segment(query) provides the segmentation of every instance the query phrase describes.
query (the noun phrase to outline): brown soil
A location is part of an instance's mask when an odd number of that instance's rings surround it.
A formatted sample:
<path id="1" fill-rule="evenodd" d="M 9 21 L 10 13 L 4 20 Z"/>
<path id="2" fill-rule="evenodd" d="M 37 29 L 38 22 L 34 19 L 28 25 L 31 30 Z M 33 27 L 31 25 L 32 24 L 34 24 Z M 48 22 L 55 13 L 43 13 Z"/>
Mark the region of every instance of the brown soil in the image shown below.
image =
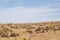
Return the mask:
<path id="1" fill-rule="evenodd" d="M 57 22 L 48 22 L 34 23 L 27 23 L 21 24 L 22 23 L 18 24 L 20 23 L 16 24 L 11 23 L 9 24 L 0 24 L 0 40 L 60 40 L 60 21 L 55 21 Z"/>

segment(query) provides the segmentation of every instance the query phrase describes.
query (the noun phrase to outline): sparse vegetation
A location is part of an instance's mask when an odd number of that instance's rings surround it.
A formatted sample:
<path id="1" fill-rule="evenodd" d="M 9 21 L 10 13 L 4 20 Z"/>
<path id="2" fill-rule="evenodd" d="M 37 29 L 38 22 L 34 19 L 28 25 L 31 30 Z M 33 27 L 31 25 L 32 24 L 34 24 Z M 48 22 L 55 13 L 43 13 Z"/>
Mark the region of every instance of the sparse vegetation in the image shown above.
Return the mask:
<path id="1" fill-rule="evenodd" d="M 23 40 L 31 40 L 28 38 L 23 38 Z"/>
<path id="2" fill-rule="evenodd" d="M 19 33 L 11 33 L 10 37 L 15 37 L 19 36 Z"/>
<path id="3" fill-rule="evenodd" d="M 48 34 L 48 31 L 50 33 L 54 32 L 54 33 L 58 31 L 58 34 L 56 34 L 56 35 L 59 35 L 60 32 L 60 22 L 44 22 L 44 23 L 31 23 L 31 24 L 30 23 L 27 23 L 27 24 L 0 24 L 0 36 L 1 38 L 12 38 L 15 37 L 15 39 L 14 40 L 30 40 L 31 37 L 33 39 L 35 37 L 36 39 L 38 37 L 40 38 L 41 37 L 41 34 L 40 33 L 42 33 L 42 36 L 44 36 L 44 33 L 46 38 L 46 35 Z M 16 37 L 25 37 L 26 36 L 30 37 L 30 38 L 23 38 L 21 39 L 20 38 L 18 39 L 18 38 L 16 38 Z M 45 34 L 46 32 L 47 34 Z M 32 37 L 34 35 L 34 37 Z M 52 34 L 49 34 L 52 35 Z M 56 37 L 54 36 L 54 37 Z M 54 34 L 55 35 L 55 34 Z M 49 36 L 50 37 L 50 36 Z M 38 39 L 37 40 L 38 40 Z"/>
<path id="4" fill-rule="evenodd" d="M 9 37 L 8 33 L 4 32 L 6 33 L 2 33 L 1 36 L 2 37 Z"/>
<path id="5" fill-rule="evenodd" d="M 27 40 L 25 37 L 23 40 Z"/>

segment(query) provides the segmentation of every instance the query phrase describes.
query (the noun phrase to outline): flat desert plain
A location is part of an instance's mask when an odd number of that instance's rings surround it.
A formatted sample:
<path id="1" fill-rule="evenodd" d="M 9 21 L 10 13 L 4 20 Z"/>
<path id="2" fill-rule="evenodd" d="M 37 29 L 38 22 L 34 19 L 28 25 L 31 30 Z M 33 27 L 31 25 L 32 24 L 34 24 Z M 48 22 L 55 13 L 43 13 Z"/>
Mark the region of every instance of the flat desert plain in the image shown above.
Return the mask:
<path id="1" fill-rule="evenodd" d="M 55 21 L 57 22 L 44 22 L 30 23 L 19 23 L 13 24 L 15 23 L 4 24 L 0 24 L 0 40 L 60 40 L 60 21 Z"/>

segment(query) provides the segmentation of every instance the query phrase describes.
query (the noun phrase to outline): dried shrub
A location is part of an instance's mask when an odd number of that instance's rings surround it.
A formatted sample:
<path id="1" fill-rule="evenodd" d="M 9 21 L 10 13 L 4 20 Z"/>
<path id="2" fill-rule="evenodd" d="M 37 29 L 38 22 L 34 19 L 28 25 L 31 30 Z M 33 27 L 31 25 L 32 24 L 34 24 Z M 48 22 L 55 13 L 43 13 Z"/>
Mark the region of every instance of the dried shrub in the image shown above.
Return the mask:
<path id="1" fill-rule="evenodd" d="M 8 33 L 5 32 L 1 34 L 1 37 L 9 37 Z"/>
<path id="2" fill-rule="evenodd" d="M 39 33 L 37 32 L 40 31 L 41 29 L 39 26 L 36 30 L 35 28 L 35 32 Z"/>
<path id="3" fill-rule="evenodd" d="M 33 34 L 33 32 L 34 31 L 30 30 L 25 31 L 29 33 L 29 34 Z"/>
<path id="4" fill-rule="evenodd" d="M 41 29 L 39 26 L 36 30 L 35 28 L 35 31 L 40 31 Z"/>
<path id="5" fill-rule="evenodd" d="M 36 30 L 35 28 L 35 32 L 38 33 L 44 33 L 46 31 L 42 28 L 44 27 L 40 28 L 39 26 Z"/>
<path id="6" fill-rule="evenodd" d="M 11 29 L 6 27 L 7 28 L 3 28 L 4 32 L 8 32 L 13 31 Z"/>
<path id="7" fill-rule="evenodd" d="M 15 37 L 19 36 L 19 33 L 11 33 L 10 37 Z"/>
<path id="8" fill-rule="evenodd" d="M 31 40 L 29 38 L 25 38 L 22 40 Z"/>
<path id="9" fill-rule="evenodd" d="M 48 32 L 50 28 L 48 27 L 43 27 L 44 32 Z"/>
<path id="10" fill-rule="evenodd" d="M 14 26 L 10 26 L 10 28 L 16 28 Z"/>
<path id="11" fill-rule="evenodd" d="M 25 37 L 23 40 L 27 40 Z"/>

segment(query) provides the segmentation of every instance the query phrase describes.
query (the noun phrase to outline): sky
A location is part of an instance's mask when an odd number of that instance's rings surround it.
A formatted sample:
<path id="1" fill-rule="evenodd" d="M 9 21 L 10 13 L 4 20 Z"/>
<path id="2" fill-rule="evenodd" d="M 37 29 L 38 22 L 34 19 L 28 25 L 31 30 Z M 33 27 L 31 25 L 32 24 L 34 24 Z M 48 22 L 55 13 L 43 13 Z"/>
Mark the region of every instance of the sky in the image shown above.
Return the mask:
<path id="1" fill-rule="evenodd" d="M 0 0 L 0 23 L 25 23 L 36 22 L 40 22 L 53 21 L 60 21 L 60 0 Z"/>

